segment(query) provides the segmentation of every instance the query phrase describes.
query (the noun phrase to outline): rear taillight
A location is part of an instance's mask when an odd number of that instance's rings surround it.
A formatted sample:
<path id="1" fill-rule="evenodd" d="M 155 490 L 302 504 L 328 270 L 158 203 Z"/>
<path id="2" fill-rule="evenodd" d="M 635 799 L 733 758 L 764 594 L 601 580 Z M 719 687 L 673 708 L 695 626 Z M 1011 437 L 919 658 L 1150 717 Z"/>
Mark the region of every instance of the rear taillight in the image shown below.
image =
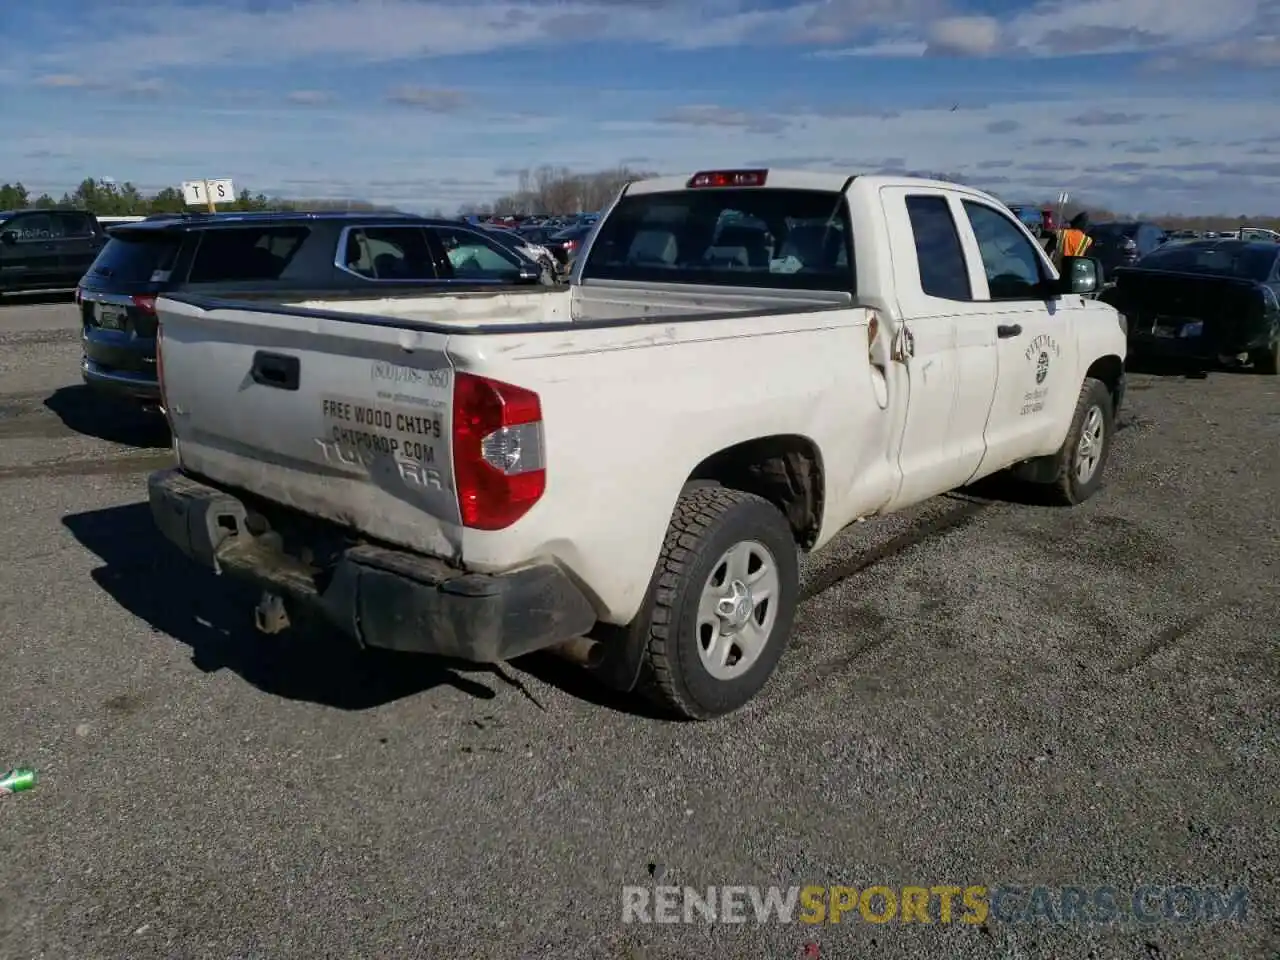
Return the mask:
<path id="1" fill-rule="evenodd" d="M 134 307 L 143 313 L 154 316 L 156 299 L 156 295 L 134 295 L 131 299 Z"/>
<path id="2" fill-rule="evenodd" d="M 481 530 L 505 529 L 526 514 L 545 493 L 546 480 L 541 408 L 538 394 L 509 384 L 461 372 L 456 376 L 453 401 L 453 464 L 461 521 L 465 527 Z"/>

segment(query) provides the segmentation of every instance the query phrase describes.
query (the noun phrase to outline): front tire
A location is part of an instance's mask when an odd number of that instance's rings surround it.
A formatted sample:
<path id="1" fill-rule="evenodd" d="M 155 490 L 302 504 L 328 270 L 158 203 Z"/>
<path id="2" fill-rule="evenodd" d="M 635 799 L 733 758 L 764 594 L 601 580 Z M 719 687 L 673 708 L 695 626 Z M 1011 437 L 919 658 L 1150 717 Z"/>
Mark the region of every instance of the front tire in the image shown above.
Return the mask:
<path id="1" fill-rule="evenodd" d="M 683 719 L 706 720 L 732 713 L 752 699 L 770 679 L 789 641 L 799 594 L 799 568 L 796 544 L 789 524 L 777 508 L 759 496 L 717 486 L 703 486 L 686 490 L 676 505 L 663 545 L 645 613 L 648 619 L 641 688 L 659 707 Z"/>
<path id="2" fill-rule="evenodd" d="M 1114 432 L 1114 416 L 1112 396 L 1104 383 L 1095 379 L 1086 379 L 1082 385 L 1071 425 L 1064 443 L 1056 456 L 1058 468 L 1056 478 L 1050 485 L 1051 497 L 1061 505 L 1070 506 L 1078 505 L 1093 496 L 1101 486 Z"/>
<path id="3" fill-rule="evenodd" d="M 1252 351 L 1249 358 L 1256 372 L 1263 375 L 1273 376 L 1280 375 L 1280 336 L 1267 347 Z"/>

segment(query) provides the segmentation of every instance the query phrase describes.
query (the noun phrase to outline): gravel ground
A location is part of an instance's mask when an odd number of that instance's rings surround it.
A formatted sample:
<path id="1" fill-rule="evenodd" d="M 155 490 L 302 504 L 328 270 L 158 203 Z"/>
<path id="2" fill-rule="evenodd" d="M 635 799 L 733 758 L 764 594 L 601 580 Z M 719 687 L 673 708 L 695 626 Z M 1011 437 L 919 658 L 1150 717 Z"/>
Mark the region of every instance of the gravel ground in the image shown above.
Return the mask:
<path id="1" fill-rule="evenodd" d="M 646 958 L 1238 958 L 1280 956 L 1277 732 L 1280 382 L 1243 373 L 1131 376 L 1131 395 L 1104 492 L 1081 508 L 1064 511 L 1002 499 L 991 490 L 939 498 L 908 514 L 856 526 L 807 567 L 808 593 L 792 648 L 762 699 L 725 721 L 687 726 L 650 719 L 636 702 L 606 696 L 559 662 L 535 657 L 500 671 L 456 669 L 423 659 L 359 656 L 327 639 L 256 636 L 248 596 L 185 562 L 151 530 L 144 475 L 169 459 L 162 429 L 90 398 L 78 384 L 74 311 L 58 302 L 0 308 L 0 511 L 11 548 L 0 570 L 0 766 L 32 764 L 43 777 L 36 790 L 0 802 L 0 958 Z M 623 925 L 622 885 L 1111 885 L 1126 893 L 1146 883 L 1250 888 L 1247 920 L 1222 924 L 871 924 L 852 915 L 839 925 Z"/>

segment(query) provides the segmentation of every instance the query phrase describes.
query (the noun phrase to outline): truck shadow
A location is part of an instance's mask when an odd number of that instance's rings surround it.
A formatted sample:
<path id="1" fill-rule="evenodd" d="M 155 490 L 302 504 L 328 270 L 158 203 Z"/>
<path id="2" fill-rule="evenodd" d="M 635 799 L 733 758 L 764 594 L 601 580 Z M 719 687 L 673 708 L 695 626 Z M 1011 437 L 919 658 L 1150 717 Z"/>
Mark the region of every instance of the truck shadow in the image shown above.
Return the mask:
<path id="1" fill-rule="evenodd" d="M 141 404 L 105 396 L 82 384 L 57 389 L 44 400 L 44 406 L 59 418 L 66 427 L 75 432 L 114 443 L 148 449 L 159 449 L 171 446 L 171 438 L 167 422 L 158 410 L 145 409 Z"/>
<path id="2" fill-rule="evenodd" d="M 229 668 L 263 692 L 288 699 L 312 702 L 350 711 L 366 710 L 446 684 L 481 700 L 496 698 L 495 688 L 473 677 L 486 669 L 428 657 L 362 651 L 354 644 L 324 628 L 298 628 L 279 636 L 262 636 L 252 626 L 252 612 L 257 596 L 249 586 L 218 576 L 185 558 L 155 530 L 148 503 L 140 503 L 65 516 L 62 522 L 75 539 L 101 559 L 104 565 L 91 572 L 95 583 L 125 609 L 159 631 L 191 647 L 192 664 L 206 673 Z M 493 678 L 511 684 L 504 674 Z"/>
<path id="3" fill-rule="evenodd" d="M 671 718 L 637 692 L 625 693 L 614 690 L 592 676 L 588 669 L 571 664 L 550 653 L 538 652 L 511 661 L 511 667 L 572 698 L 594 706 L 641 719 L 672 722 Z"/>

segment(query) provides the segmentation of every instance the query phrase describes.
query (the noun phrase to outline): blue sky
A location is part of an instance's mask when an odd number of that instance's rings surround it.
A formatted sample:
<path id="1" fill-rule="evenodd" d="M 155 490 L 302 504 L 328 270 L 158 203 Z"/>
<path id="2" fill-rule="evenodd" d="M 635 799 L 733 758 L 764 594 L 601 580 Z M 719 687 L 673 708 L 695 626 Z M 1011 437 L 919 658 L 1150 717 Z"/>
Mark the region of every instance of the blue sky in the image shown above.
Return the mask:
<path id="1" fill-rule="evenodd" d="M 1033 3 L 1008 0 L 543 0 L 222 0 L 33 0 L 0 9 L 0 36 L 8 40 L 0 66 L 0 182 L 20 180 L 35 191 L 63 192 L 86 176 L 131 180 L 149 190 L 193 177 L 232 177 L 240 187 L 282 196 L 356 197 L 423 210 L 492 198 L 515 187 L 515 170 L 549 163 L 585 171 L 622 164 L 662 172 L 742 165 L 946 172 L 1015 200 L 1050 198 L 1060 190 L 1128 212 L 1280 213 L 1280 0 L 1086 0 Z"/>

